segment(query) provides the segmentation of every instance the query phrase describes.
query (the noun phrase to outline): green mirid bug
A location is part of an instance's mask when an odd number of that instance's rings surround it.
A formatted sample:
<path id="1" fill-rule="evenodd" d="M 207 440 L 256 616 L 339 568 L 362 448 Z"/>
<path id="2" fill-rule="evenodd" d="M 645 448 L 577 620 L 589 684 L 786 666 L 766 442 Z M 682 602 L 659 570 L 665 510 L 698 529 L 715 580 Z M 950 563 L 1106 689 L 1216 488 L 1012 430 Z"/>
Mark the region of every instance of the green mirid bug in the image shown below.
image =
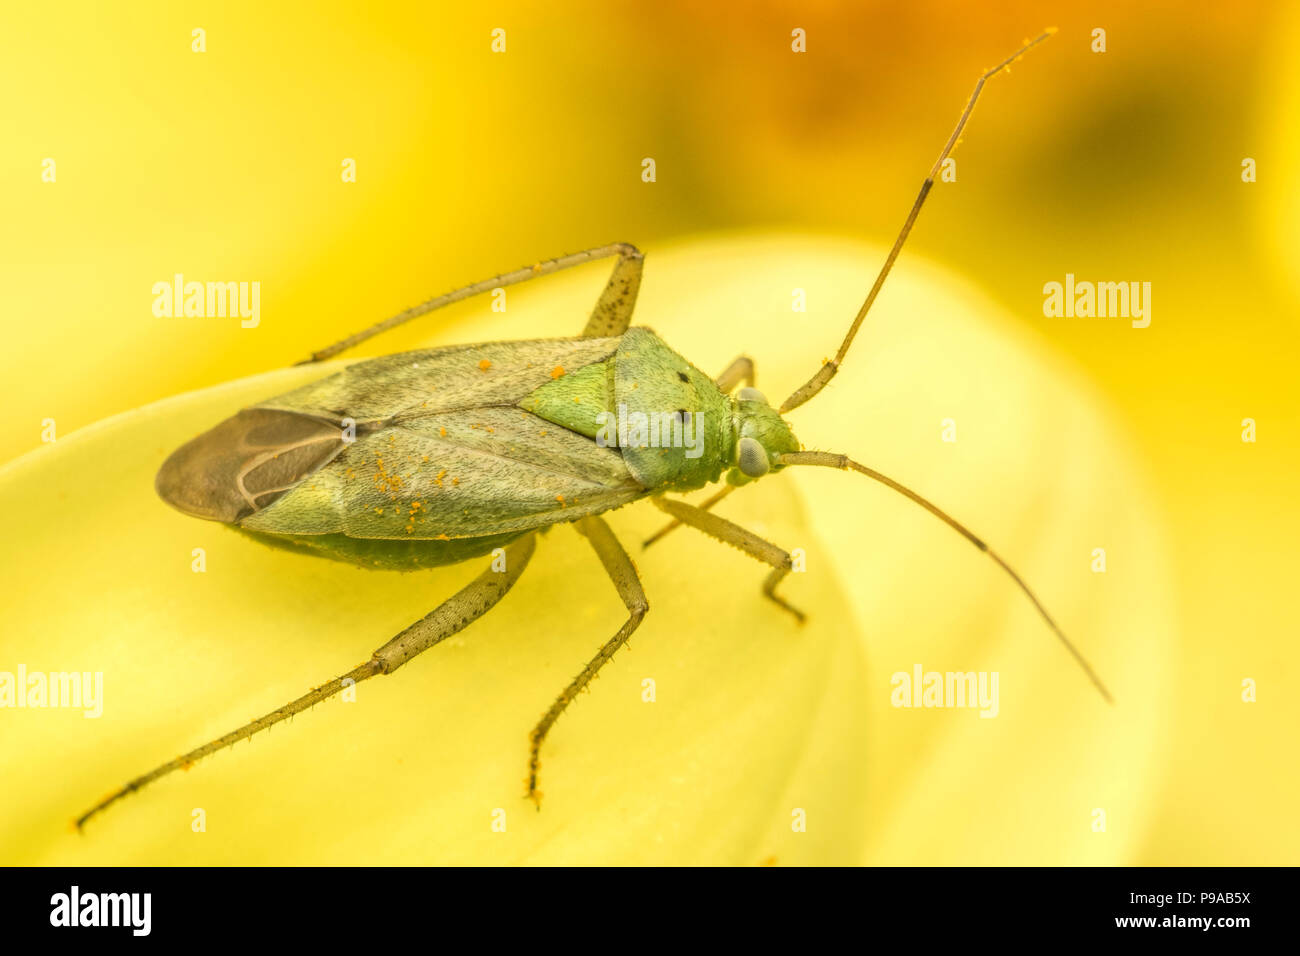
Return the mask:
<path id="1" fill-rule="evenodd" d="M 803 619 L 777 590 L 793 565 L 787 551 L 708 510 L 737 488 L 794 465 L 850 469 L 882 483 L 924 507 L 984 551 L 1008 573 L 1108 700 L 1106 688 L 1017 573 L 971 531 L 920 495 L 844 455 L 804 450 L 783 416 L 816 396 L 835 376 L 908 235 L 943 163 L 952 152 L 986 81 L 1051 34 L 1049 30 L 981 76 L 837 353 L 775 409 L 754 386 L 754 362 L 742 355 L 714 378 L 699 370 L 648 328 L 630 327 L 644 260 L 636 247 L 621 242 L 539 263 L 441 295 L 312 354 L 307 363 L 328 359 L 392 328 L 457 301 L 595 260 L 616 256 L 612 274 L 579 337 L 486 343 L 398 353 L 353 364 L 334 374 L 243 410 L 175 450 L 155 477 L 158 495 L 183 513 L 224 523 L 274 545 L 372 568 L 406 570 L 451 564 L 492 554 L 491 566 L 455 595 L 377 649 L 366 662 L 282 707 L 129 782 L 80 815 L 78 827 L 129 793 L 325 700 L 355 682 L 388 673 L 464 628 L 497 604 L 528 566 L 537 534 L 558 523 L 571 523 L 590 542 L 627 609 L 628 619 L 556 698 L 531 732 L 527 794 L 537 802 L 541 746 L 554 722 L 635 631 L 649 609 L 636 570 L 601 514 L 646 498 L 673 519 L 650 543 L 679 524 L 693 527 L 771 566 L 761 592 L 783 610 Z M 698 507 L 665 496 L 721 482 L 724 488 Z"/>

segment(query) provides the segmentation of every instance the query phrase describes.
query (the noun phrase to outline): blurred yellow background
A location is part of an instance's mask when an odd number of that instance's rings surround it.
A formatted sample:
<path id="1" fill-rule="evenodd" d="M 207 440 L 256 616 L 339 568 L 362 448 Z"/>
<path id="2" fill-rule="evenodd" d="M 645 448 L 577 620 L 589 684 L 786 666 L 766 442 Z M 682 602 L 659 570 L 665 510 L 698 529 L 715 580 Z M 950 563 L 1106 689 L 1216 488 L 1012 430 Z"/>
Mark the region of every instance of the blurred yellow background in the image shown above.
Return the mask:
<path id="1" fill-rule="evenodd" d="M 10 427 L 0 434 L 2 461 L 40 447 L 43 419 L 54 419 L 60 438 L 100 419 L 178 393 L 282 367 L 350 331 L 445 289 L 546 257 L 614 240 L 633 241 L 647 252 L 646 297 L 655 283 L 655 250 L 712 231 L 825 235 L 889 243 L 978 73 L 1049 24 L 1061 33 L 988 87 L 957 156 L 958 181 L 936 187 L 903 260 L 937 262 L 993 304 L 977 314 L 1077 377 L 1105 415 L 1121 418 L 1169 558 L 1177 643 L 1155 658 L 1130 634 L 1159 706 L 1159 772 L 1142 779 L 1150 811 L 1114 863 L 1300 863 L 1300 839 L 1290 821 L 1299 800 L 1294 581 L 1300 513 L 1293 498 L 1300 455 L 1298 227 L 1300 12 L 1290 3 L 1007 3 L 542 5 L 166 4 L 9 6 L 0 16 L 6 147 L 0 154 L 5 229 L 0 242 L 8 346 L 0 355 Z M 1153 283 L 1153 323 L 1043 318 L 1042 285 L 1065 275 Z M 190 279 L 261 282 L 261 325 L 243 330 L 235 319 L 156 319 L 151 286 L 178 272 Z M 735 347 L 771 364 L 791 347 L 769 331 L 747 339 L 743 316 L 727 315 Z M 851 314 L 790 324 L 788 333 L 829 354 Z M 939 377 L 984 375 L 979 367 L 908 365 L 920 403 Z M 823 431 L 817 442 L 872 460 L 870 433 L 844 444 Z M 368 355 L 428 340 L 415 327 L 382 339 Z M 4 546 L 19 560 L 59 563 L 10 533 Z M 861 298 L 879 261 L 869 258 L 847 300 Z M 1258 681 L 1258 703 L 1240 702 L 1241 679 Z M 792 28 L 807 30 L 807 54 L 790 52 Z M 1034 487 L 1040 466 L 1028 448 L 1023 484 Z M 1241 182 L 1243 158 L 1257 160 L 1258 182 Z M 656 159 L 657 182 L 641 182 L 642 158 Z M 1242 419 L 1257 421 L 1258 442 L 1241 442 Z M 506 53 L 490 51 L 494 27 L 506 29 Z M 995 513 L 972 525 L 996 542 Z M 455 313 L 473 329 L 484 302 Z M 344 159 L 356 159 L 357 182 L 340 180 Z M 1096 27 L 1106 29 L 1107 52 L 1091 52 Z M 193 29 L 205 30 L 206 53 L 191 51 Z M 681 333 L 669 341 L 703 366 Z M 44 159 L 55 160 L 56 182 L 42 182 Z M 961 819 L 959 799 L 933 813 Z M 928 784 L 937 795 L 953 784 L 939 775 Z M 844 376 L 868 364 L 852 354 Z"/>

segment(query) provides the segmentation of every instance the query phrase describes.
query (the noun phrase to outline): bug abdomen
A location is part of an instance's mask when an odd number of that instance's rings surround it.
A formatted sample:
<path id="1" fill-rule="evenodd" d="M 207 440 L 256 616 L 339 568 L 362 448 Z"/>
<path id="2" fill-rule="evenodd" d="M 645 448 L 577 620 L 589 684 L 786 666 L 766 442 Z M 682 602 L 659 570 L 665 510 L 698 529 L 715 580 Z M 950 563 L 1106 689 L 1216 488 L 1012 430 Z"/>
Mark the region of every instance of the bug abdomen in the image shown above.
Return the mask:
<path id="1" fill-rule="evenodd" d="M 449 540 L 409 539 L 400 540 L 355 538 L 340 534 L 295 537 L 261 533 L 239 528 L 242 533 L 270 546 L 326 558 L 371 569 L 406 571 L 445 566 L 488 554 L 518 538 L 521 532 Z"/>

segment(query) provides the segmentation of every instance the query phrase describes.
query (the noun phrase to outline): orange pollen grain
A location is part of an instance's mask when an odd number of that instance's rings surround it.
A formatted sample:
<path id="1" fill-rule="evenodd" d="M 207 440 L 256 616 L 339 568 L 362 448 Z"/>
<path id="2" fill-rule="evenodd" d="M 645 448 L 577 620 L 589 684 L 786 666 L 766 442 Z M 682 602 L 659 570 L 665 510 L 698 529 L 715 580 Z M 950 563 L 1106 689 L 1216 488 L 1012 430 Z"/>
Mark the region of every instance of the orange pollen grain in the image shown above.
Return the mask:
<path id="1" fill-rule="evenodd" d="M 479 369 L 482 371 L 487 371 L 491 366 L 491 361 L 486 359 L 482 359 L 478 364 Z"/>
<path id="2" fill-rule="evenodd" d="M 563 376 L 566 372 L 563 366 L 558 365 L 550 371 L 550 376 L 553 380 Z"/>

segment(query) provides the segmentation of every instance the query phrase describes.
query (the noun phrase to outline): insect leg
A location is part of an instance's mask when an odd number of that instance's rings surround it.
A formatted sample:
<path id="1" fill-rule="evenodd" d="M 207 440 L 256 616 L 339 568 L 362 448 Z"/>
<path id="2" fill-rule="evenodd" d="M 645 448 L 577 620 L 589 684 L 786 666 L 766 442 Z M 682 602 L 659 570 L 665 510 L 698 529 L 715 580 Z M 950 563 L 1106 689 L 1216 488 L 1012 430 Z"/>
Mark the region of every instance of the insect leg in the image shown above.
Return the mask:
<path id="1" fill-rule="evenodd" d="M 708 511 L 733 492 L 737 490 L 737 486 L 726 485 L 699 505 L 701 510 Z M 643 548 L 648 547 L 660 540 L 669 533 L 682 525 L 682 520 L 674 518 L 643 542 Z"/>
<path id="2" fill-rule="evenodd" d="M 504 597 L 527 566 L 534 551 L 535 535 L 529 534 L 505 548 L 504 570 L 495 570 L 496 564 L 427 615 L 407 628 L 374 652 L 373 659 L 381 664 L 381 674 L 389 674 L 411 659 L 445 639 L 459 632 L 488 611 Z"/>
<path id="3" fill-rule="evenodd" d="M 753 387 L 755 380 L 755 368 L 753 360 L 749 356 L 741 355 L 734 359 L 723 372 L 716 377 L 715 382 L 719 390 L 725 393 L 730 393 L 736 386 L 742 382 L 747 386 Z"/>
<path id="4" fill-rule="evenodd" d="M 614 267 L 608 282 L 590 316 L 581 337 L 600 337 L 621 335 L 629 326 L 633 313 L 643 271 L 643 255 L 635 246 L 628 244 L 619 244 L 607 248 L 618 251 L 619 258 Z"/>
<path id="5" fill-rule="evenodd" d="M 331 358 L 373 337 L 440 308 L 498 288 L 502 288 L 589 262 L 615 255 L 619 257 L 608 284 L 589 320 L 586 335 L 616 335 L 624 331 L 629 323 L 640 281 L 643 254 L 634 246 L 627 243 L 613 243 L 541 262 L 468 285 L 424 302 L 315 352 L 307 359 L 296 364 L 309 364 Z M 612 328 L 623 322 L 615 331 L 592 331 L 593 328 Z"/>
<path id="6" fill-rule="evenodd" d="M 371 659 L 344 675 L 316 688 L 299 698 L 225 735 L 168 762 L 133 780 L 104 798 L 75 821 L 78 828 L 123 797 L 178 769 L 187 769 L 198 760 L 231 746 L 333 696 L 345 688 L 377 675 L 388 674 L 418 654 L 463 629 L 485 613 L 501 599 L 522 573 L 533 553 L 535 535 L 530 534 L 506 547 L 505 570 L 499 572 L 489 569 L 430 613 L 375 651 Z"/>
<path id="7" fill-rule="evenodd" d="M 793 567 L 789 553 L 738 525 L 702 509 L 683 502 L 660 497 L 650 499 L 655 505 L 680 521 L 740 550 L 773 567 L 763 586 L 763 595 L 792 614 L 802 623 L 806 616 L 775 593 L 775 589 Z"/>
<path id="8" fill-rule="evenodd" d="M 528 784 L 528 796 L 540 807 L 541 794 L 537 789 L 540 747 L 551 727 L 569 705 L 619 649 L 625 645 L 648 611 L 648 605 L 634 565 L 606 522 L 598 516 L 589 516 L 575 522 L 575 526 L 590 542 L 629 612 L 629 617 L 614 637 L 609 640 L 557 698 L 530 734 L 530 750 Z"/>

